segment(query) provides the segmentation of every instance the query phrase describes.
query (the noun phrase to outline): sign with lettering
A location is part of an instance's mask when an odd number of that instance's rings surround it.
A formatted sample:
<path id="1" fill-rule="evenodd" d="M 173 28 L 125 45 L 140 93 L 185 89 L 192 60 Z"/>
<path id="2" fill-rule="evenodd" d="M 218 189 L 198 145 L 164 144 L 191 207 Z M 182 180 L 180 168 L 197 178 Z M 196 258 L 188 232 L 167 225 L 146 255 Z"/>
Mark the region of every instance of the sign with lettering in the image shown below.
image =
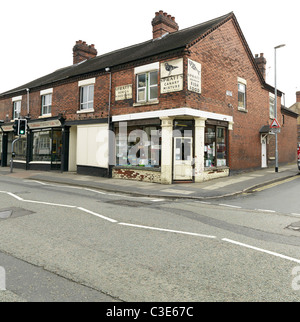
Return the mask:
<path id="1" fill-rule="evenodd" d="M 115 90 L 115 100 L 117 101 L 121 100 L 132 99 L 132 84 L 128 84 L 130 85 L 125 85 L 116 87 Z"/>
<path id="2" fill-rule="evenodd" d="M 201 94 L 201 64 L 192 60 L 188 59 L 188 90 L 194 92 Z"/>
<path id="3" fill-rule="evenodd" d="M 51 127 L 59 127 L 61 126 L 61 122 L 58 120 L 52 120 L 48 121 L 43 121 L 31 123 L 28 123 L 29 128 L 32 129 L 50 128 Z"/>
<path id="4" fill-rule="evenodd" d="M 160 73 L 161 81 L 161 94 L 174 92 L 183 90 L 183 59 L 181 58 L 179 59 L 178 59 L 161 63 Z"/>
<path id="5" fill-rule="evenodd" d="M 183 75 L 178 75 L 176 76 L 172 76 L 165 78 L 161 79 L 161 94 L 173 92 L 180 91 L 183 89 Z"/>

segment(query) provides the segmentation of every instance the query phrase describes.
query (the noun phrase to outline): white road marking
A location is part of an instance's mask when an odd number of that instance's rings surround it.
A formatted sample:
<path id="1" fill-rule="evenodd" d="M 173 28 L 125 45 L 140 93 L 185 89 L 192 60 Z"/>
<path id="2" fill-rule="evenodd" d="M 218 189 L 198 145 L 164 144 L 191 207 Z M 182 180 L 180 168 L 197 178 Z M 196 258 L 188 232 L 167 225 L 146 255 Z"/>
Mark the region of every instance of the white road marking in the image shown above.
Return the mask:
<path id="1" fill-rule="evenodd" d="M 97 213 L 91 211 L 87 209 L 80 207 L 75 207 L 78 209 L 82 211 L 98 217 L 111 222 L 113 223 L 117 223 L 117 221 L 108 217 L 101 215 Z"/>
<path id="2" fill-rule="evenodd" d="M 260 248 L 249 245 L 225 238 L 223 238 L 222 241 L 223 241 L 237 245 L 261 252 L 278 257 L 284 259 L 295 262 L 299 264 L 300 264 L 300 260 L 274 252 L 270 251 Z"/>
<path id="3" fill-rule="evenodd" d="M 255 209 L 256 211 L 263 212 L 276 213 L 276 211 L 272 210 L 259 209 Z"/>
<path id="4" fill-rule="evenodd" d="M 239 206 L 230 205 L 226 204 L 219 204 L 219 206 L 222 206 L 234 208 L 241 209 L 241 207 Z"/>
<path id="5" fill-rule="evenodd" d="M 135 227 L 140 228 L 152 230 L 162 231 L 166 232 L 170 232 L 175 233 L 189 235 L 201 237 L 214 239 L 218 238 L 215 236 L 205 235 L 196 233 L 181 231 L 167 229 L 154 227 L 148 226 L 139 225 L 126 223 L 117 223 L 120 225 Z"/>
<path id="6" fill-rule="evenodd" d="M 65 207 L 70 208 L 74 208 L 97 217 L 108 221 L 112 223 L 116 223 L 123 226 L 128 226 L 138 228 L 167 232 L 193 236 L 206 238 L 213 239 L 217 239 L 216 236 L 207 235 L 183 231 L 173 230 L 142 225 L 132 224 L 120 222 L 111 218 L 101 215 L 97 213 L 84 208 L 75 206 L 60 204 L 51 203 L 47 202 L 30 200 L 26 200 L 20 197 L 13 193 L 5 191 L 0 191 L 0 193 L 8 195 L 22 202 L 42 204 L 53 206 Z M 264 253 L 270 255 L 287 260 L 300 264 L 300 260 L 295 258 L 284 255 L 246 244 L 226 238 L 222 238 L 221 241 L 223 241 L 243 247 Z M 256 209 L 260 211 L 275 212 L 275 211 L 262 210 Z M 293 215 L 299 215 L 298 213 Z"/>

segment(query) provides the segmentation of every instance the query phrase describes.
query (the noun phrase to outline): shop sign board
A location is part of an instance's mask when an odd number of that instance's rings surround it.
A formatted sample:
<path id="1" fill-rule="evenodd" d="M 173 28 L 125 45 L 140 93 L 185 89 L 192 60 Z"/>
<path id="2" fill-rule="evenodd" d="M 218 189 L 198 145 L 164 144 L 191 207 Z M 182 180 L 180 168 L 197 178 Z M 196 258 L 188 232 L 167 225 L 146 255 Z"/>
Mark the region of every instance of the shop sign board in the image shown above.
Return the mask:
<path id="1" fill-rule="evenodd" d="M 125 85 L 116 87 L 115 92 L 115 100 L 117 101 L 121 100 L 132 99 L 132 84 L 127 84 L 129 85 Z"/>
<path id="2" fill-rule="evenodd" d="M 188 59 L 188 90 L 194 92 L 201 94 L 201 64 L 197 62 L 190 59 Z"/>
<path id="3" fill-rule="evenodd" d="M 178 59 L 161 63 L 160 75 L 161 81 L 161 94 L 175 92 L 183 90 L 183 59 L 181 58 L 179 59 Z"/>

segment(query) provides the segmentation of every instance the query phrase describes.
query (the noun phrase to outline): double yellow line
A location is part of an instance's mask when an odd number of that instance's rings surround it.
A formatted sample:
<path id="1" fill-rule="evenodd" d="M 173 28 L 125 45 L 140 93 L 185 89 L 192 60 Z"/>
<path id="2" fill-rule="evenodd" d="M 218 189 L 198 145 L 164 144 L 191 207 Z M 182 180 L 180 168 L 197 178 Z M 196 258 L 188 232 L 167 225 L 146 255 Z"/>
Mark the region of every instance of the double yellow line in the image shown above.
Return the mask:
<path id="1" fill-rule="evenodd" d="M 299 178 L 300 178 L 299 176 L 295 176 L 284 180 L 275 182 L 258 188 L 251 191 L 256 192 L 258 192 L 268 189 L 272 188 L 281 184 L 283 184 L 289 182 L 290 182 Z"/>

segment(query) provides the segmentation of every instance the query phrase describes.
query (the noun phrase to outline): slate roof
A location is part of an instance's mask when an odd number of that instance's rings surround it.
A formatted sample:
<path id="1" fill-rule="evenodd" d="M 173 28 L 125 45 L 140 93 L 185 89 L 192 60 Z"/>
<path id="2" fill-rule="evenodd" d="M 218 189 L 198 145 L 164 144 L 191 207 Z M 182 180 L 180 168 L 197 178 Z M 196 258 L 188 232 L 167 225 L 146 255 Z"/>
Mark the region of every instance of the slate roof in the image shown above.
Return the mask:
<path id="1" fill-rule="evenodd" d="M 42 86 L 51 84 L 56 82 L 70 79 L 73 77 L 99 71 L 103 70 L 108 67 L 112 68 L 112 67 L 132 62 L 149 57 L 176 50 L 184 49 L 192 45 L 199 39 L 230 19 L 234 16 L 233 11 L 225 15 L 203 23 L 170 34 L 160 39 L 151 40 L 138 44 L 95 57 L 84 62 L 57 70 L 52 73 L 1 94 L 0 97 L 8 95 L 25 90 L 27 88 L 31 89 Z"/>

